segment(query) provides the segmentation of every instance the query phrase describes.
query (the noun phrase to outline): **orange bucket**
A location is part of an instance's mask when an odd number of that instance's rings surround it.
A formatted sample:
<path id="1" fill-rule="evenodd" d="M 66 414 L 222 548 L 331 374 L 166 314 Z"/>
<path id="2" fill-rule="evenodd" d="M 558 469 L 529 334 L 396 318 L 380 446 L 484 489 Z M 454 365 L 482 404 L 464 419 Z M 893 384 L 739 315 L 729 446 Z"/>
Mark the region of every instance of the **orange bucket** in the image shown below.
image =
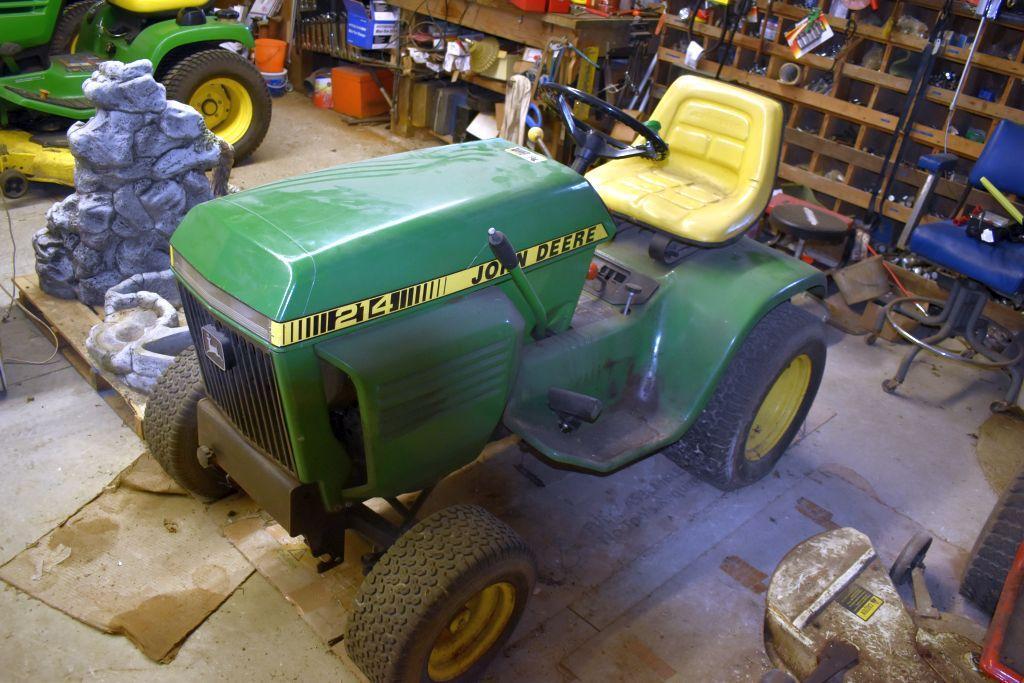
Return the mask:
<path id="1" fill-rule="evenodd" d="M 257 68 L 262 72 L 279 72 L 284 70 L 284 65 L 287 52 L 287 42 L 278 39 L 262 38 L 257 38 L 255 41 L 255 60 Z"/>

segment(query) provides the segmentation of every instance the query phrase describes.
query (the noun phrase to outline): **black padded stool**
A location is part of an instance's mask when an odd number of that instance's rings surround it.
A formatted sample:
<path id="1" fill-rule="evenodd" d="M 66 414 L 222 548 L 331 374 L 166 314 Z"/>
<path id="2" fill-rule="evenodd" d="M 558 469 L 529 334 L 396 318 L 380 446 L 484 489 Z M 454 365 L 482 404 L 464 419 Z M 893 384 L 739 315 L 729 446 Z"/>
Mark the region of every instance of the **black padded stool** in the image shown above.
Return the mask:
<path id="1" fill-rule="evenodd" d="M 843 244 L 849 235 L 850 227 L 834 215 L 803 204 L 783 204 L 772 209 L 769 215 L 769 223 L 778 231 L 796 240 L 795 257 L 801 258 L 807 241 L 829 244 Z"/>

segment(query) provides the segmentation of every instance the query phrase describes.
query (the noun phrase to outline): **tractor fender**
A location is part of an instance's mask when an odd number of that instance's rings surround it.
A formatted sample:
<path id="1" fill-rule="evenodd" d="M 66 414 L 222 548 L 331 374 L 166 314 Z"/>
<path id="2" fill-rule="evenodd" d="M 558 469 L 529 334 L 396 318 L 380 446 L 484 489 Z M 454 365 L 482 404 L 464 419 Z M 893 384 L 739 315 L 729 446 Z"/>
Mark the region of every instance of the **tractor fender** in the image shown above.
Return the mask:
<path id="1" fill-rule="evenodd" d="M 729 363 L 756 324 L 772 309 L 802 292 L 808 292 L 820 298 L 825 296 L 826 278 L 820 271 L 809 265 L 751 239 L 744 238 L 727 247 L 705 250 L 675 269 L 665 295 L 665 319 L 680 352 L 673 361 L 667 361 L 665 371 L 671 374 L 662 385 L 668 394 L 674 394 L 683 420 L 666 441 L 666 445 L 680 438 L 699 415 L 713 394 Z"/>
<path id="2" fill-rule="evenodd" d="M 522 365 L 505 414 L 505 424 L 552 460 L 594 472 L 610 473 L 679 440 L 707 405 L 730 361 L 754 327 L 770 310 L 801 292 L 824 293 L 825 277 L 813 267 L 745 237 L 728 245 L 695 252 L 673 267 L 657 264 L 648 256 L 646 244 L 624 239 L 601 246 L 597 257 L 608 257 L 634 273 L 642 273 L 659 283 L 653 297 L 629 316 L 603 314 L 595 321 L 525 347 Z M 605 420 L 617 412 L 643 416 L 635 434 L 620 434 L 603 458 L 592 458 L 582 437 L 578 443 L 551 433 L 554 417 L 548 405 L 547 394 L 550 387 L 566 388 L 600 399 L 606 407 Z"/>
<path id="3" fill-rule="evenodd" d="M 224 42 L 238 42 L 250 48 L 255 44 L 250 30 L 235 21 L 211 20 L 199 26 L 181 27 L 173 19 L 151 25 L 141 32 L 131 45 L 125 47 L 123 54 L 119 49 L 118 58 L 125 62 L 143 58 L 150 59 L 154 66 L 154 73 L 160 73 L 166 65 L 162 63 L 166 57 L 182 48 L 194 47 L 200 49 L 215 47 Z"/>
<path id="4" fill-rule="evenodd" d="M 101 28 L 110 20 L 109 7 L 101 7 L 97 16 L 83 24 L 80 43 L 95 54 L 126 63 L 145 58 L 152 62 L 155 73 L 159 72 L 165 58 L 173 53 L 177 54 L 183 50 L 190 53 L 197 49 L 214 48 L 225 42 L 239 42 L 249 48 L 254 47 L 254 38 L 249 29 L 236 21 L 208 17 L 206 23 L 195 26 L 181 26 L 172 18 L 156 22 L 143 29 L 130 42 L 124 39 L 107 37 Z"/>

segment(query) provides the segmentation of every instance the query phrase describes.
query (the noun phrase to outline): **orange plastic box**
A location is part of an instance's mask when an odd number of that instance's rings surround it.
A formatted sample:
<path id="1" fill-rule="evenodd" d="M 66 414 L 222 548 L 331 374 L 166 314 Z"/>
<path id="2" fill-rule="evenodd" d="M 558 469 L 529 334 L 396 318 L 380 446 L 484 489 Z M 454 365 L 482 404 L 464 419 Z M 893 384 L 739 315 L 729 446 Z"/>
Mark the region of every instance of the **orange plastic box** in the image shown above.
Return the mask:
<path id="1" fill-rule="evenodd" d="M 389 106 L 368 69 L 352 66 L 339 66 L 331 70 L 333 104 L 335 111 L 357 118 L 366 118 L 383 114 L 389 111 Z M 392 71 L 378 68 L 377 75 L 384 88 L 390 93 L 393 81 Z"/>

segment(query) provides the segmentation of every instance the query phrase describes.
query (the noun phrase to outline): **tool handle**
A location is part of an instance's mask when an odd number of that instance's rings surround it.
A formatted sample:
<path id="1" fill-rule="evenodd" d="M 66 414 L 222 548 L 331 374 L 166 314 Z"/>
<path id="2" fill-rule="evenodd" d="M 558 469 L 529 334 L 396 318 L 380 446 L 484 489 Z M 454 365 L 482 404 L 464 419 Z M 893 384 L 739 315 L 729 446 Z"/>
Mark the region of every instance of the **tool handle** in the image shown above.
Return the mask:
<path id="1" fill-rule="evenodd" d="M 493 254 L 505 269 L 511 271 L 515 269 L 519 266 L 518 258 L 514 248 L 504 233 L 493 228 L 488 229 L 488 244 Z"/>
<path id="2" fill-rule="evenodd" d="M 984 187 L 1011 217 L 1016 223 L 1024 224 L 1024 216 L 1009 200 L 1003 193 L 999 190 L 985 177 L 981 177 L 980 182 Z"/>

